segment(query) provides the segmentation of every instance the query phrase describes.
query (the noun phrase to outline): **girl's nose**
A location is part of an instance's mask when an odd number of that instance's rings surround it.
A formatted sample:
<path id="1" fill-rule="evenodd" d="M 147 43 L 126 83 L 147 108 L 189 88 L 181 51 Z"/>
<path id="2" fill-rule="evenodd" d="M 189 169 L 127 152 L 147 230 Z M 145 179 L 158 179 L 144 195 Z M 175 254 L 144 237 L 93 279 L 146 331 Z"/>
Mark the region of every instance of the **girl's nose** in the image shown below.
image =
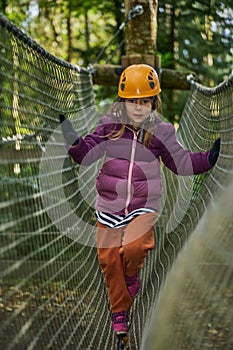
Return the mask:
<path id="1" fill-rule="evenodd" d="M 136 107 L 135 105 L 136 108 L 141 108 L 141 100 L 140 99 L 136 99 L 134 103 L 135 103 Z"/>

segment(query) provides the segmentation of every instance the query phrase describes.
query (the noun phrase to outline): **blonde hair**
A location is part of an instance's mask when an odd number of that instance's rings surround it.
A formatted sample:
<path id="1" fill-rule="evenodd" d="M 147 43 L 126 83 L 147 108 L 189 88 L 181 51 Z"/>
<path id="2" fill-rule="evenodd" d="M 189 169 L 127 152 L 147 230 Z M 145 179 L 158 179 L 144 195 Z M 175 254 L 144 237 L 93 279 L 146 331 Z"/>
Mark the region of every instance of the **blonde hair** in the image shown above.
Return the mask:
<path id="1" fill-rule="evenodd" d="M 118 96 L 117 96 L 110 111 L 110 115 L 114 118 L 114 120 L 120 121 L 121 125 L 121 128 L 117 131 L 115 127 L 108 135 L 105 136 L 113 140 L 117 140 L 117 139 L 121 138 L 125 131 L 125 128 L 128 121 L 128 119 L 126 111 L 125 103 L 122 103 L 126 100 L 125 99 Z M 156 116 L 160 111 L 161 113 L 162 105 L 161 100 L 159 95 L 157 95 L 153 97 L 152 104 L 152 109 L 154 116 L 154 117 L 147 121 L 146 125 L 146 129 L 144 129 L 142 141 L 142 144 L 147 147 L 149 146 L 153 137 L 154 132 L 156 125 Z"/>

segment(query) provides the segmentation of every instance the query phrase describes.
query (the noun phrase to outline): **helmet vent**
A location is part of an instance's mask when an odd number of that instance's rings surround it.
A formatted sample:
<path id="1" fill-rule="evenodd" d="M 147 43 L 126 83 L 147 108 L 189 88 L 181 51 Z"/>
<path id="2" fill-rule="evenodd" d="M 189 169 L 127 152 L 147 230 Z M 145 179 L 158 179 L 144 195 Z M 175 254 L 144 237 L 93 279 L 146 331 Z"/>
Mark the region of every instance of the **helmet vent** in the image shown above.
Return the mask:
<path id="1" fill-rule="evenodd" d="M 153 71 L 150 71 L 148 75 L 148 79 L 150 87 L 152 90 L 155 88 L 154 80 Z"/>
<path id="2" fill-rule="evenodd" d="M 153 80 L 153 76 L 151 72 L 150 73 L 148 76 L 148 80 Z"/>

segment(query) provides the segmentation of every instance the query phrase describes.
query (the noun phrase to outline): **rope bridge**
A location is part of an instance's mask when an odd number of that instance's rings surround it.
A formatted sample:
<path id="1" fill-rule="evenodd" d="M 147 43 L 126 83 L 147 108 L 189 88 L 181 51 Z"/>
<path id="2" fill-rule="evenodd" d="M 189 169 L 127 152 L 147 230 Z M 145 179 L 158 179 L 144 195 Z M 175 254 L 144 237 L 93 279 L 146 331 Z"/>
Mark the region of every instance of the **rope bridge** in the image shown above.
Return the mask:
<path id="1" fill-rule="evenodd" d="M 108 350 L 116 348 L 116 339 L 112 331 L 108 300 L 102 275 L 98 264 L 94 242 L 95 229 L 94 204 L 94 183 L 98 168 L 98 163 L 83 170 L 67 156 L 57 116 L 61 111 L 72 120 L 77 131 L 84 135 L 95 127 L 99 118 L 95 105 L 93 88 L 91 76 L 87 70 L 67 63 L 50 55 L 0 14 L 0 60 L 1 88 L 0 103 L 0 257 L 0 283 L 1 288 L 0 311 L 1 316 L 0 333 L 0 350 L 40 350 L 51 349 Z M 146 343 L 146 335 L 154 308 L 158 305 L 159 293 L 180 251 L 200 222 L 210 203 L 218 203 L 218 195 L 225 192 L 232 176 L 233 139 L 232 98 L 233 78 L 229 79 L 211 90 L 194 83 L 184 111 L 178 134 L 179 141 L 193 151 L 205 150 L 211 147 L 214 140 L 221 135 L 221 153 L 215 168 L 207 174 L 190 177 L 177 177 L 164 169 L 165 194 L 162 209 L 156 229 L 156 251 L 150 252 L 142 273 L 142 292 L 135 300 L 130 313 L 131 324 L 127 349 L 138 350 Z M 222 278 L 218 278 L 219 283 L 230 292 L 232 278 L 229 273 L 230 256 L 221 254 Z M 220 249 L 223 238 L 231 244 L 232 220 L 232 215 L 224 224 L 224 234 L 219 239 L 217 246 L 211 246 L 205 256 L 209 257 L 214 249 Z M 222 321 L 226 330 L 232 316 L 230 307 Z M 189 349 L 205 349 L 204 344 L 199 345 Z M 227 208 L 232 208 L 232 196 Z M 170 345 L 169 349 L 182 349 L 182 346 L 174 348 Z M 202 328 L 202 320 L 197 324 Z M 186 295 L 190 295 L 189 288 Z"/>

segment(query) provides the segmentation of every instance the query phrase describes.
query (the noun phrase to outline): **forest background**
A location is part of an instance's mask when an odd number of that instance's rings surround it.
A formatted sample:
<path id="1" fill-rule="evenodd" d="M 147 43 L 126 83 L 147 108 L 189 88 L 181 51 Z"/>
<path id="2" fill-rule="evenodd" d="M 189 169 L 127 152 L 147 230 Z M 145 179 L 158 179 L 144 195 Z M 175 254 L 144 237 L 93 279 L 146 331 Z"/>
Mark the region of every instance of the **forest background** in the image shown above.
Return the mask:
<path id="1" fill-rule="evenodd" d="M 51 54 L 77 65 L 87 67 L 94 62 L 101 64 L 121 64 L 121 58 L 125 53 L 125 39 L 124 30 L 118 30 L 125 19 L 125 2 L 118 0 L 67 0 L 0 0 L 0 10 L 5 16 Z M 223 81 L 232 73 L 233 63 L 233 0 L 159 0 L 157 18 L 157 45 L 155 54 L 160 56 L 161 62 L 161 68 L 165 68 L 194 73 L 197 81 L 206 86 L 213 87 Z M 172 122 L 178 123 L 189 91 L 165 90 L 162 92 L 163 108 L 163 114 Z M 96 96 L 96 103 L 111 102 L 116 95 L 117 87 L 95 86 Z M 102 50 L 103 54 L 98 58 Z M 107 44 L 112 40 L 111 45 Z"/>

